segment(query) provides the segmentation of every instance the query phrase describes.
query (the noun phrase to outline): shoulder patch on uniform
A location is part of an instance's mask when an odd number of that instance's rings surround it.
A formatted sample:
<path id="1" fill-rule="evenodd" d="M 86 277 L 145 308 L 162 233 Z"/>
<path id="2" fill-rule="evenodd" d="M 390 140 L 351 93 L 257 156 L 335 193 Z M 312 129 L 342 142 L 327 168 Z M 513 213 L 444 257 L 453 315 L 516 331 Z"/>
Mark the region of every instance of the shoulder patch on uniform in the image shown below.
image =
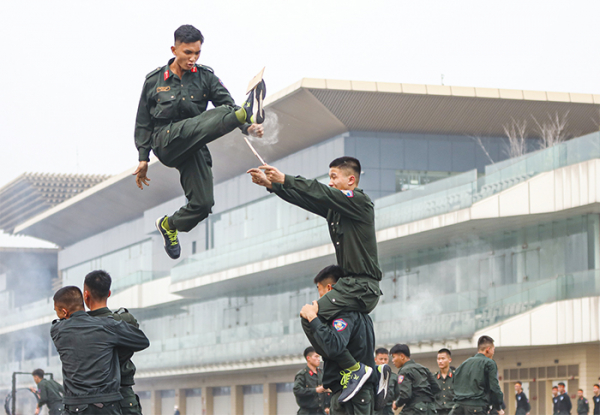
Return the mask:
<path id="1" fill-rule="evenodd" d="M 404 379 L 404 376 L 403 375 L 399 375 L 398 378 L 398 384 L 402 383 Z"/>
<path id="2" fill-rule="evenodd" d="M 121 314 L 128 313 L 128 309 L 127 309 L 123 307 L 119 308 L 115 313 L 117 314 Z"/>
<path id="3" fill-rule="evenodd" d="M 157 68 L 146 75 L 146 79 L 159 72 L 161 68 L 162 67 L 159 67 Z"/>
<path id="4" fill-rule="evenodd" d="M 203 65 L 197 64 L 197 67 L 200 69 L 202 69 L 212 73 L 214 73 L 214 71 L 211 67 Z"/>
<path id="5" fill-rule="evenodd" d="M 337 319 L 333 321 L 332 325 L 335 329 L 336 331 L 340 332 L 346 329 L 346 328 L 348 324 L 342 319 Z"/>
<path id="6" fill-rule="evenodd" d="M 341 190 L 346 196 L 351 198 L 354 197 L 354 192 L 351 190 Z"/>

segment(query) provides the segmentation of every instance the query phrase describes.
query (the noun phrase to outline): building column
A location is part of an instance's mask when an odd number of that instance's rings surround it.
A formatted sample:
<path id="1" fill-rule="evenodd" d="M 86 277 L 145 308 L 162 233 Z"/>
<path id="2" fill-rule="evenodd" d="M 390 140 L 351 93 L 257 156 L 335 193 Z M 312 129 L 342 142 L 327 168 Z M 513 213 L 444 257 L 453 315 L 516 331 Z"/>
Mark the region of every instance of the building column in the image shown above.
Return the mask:
<path id="1" fill-rule="evenodd" d="M 211 387 L 207 387 L 205 386 L 201 388 L 201 398 L 203 406 L 203 411 L 205 415 L 214 415 L 213 390 Z"/>
<path id="2" fill-rule="evenodd" d="M 232 415 L 243 415 L 243 385 L 232 385 L 231 388 L 231 407 Z"/>
<path id="3" fill-rule="evenodd" d="M 152 390 L 151 393 L 151 415 L 161 415 L 162 409 L 161 395 L 161 391 L 159 390 Z"/>
<path id="4" fill-rule="evenodd" d="M 175 405 L 178 406 L 181 415 L 186 415 L 186 393 L 185 389 L 176 389 L 175 392 Z"/>
<path id="5" fill-rule="evenodd" d="M 277 398 L 276 383 L 265 383 L 263 386 L 263 399 L 264 415 L 277 415 Z"/>

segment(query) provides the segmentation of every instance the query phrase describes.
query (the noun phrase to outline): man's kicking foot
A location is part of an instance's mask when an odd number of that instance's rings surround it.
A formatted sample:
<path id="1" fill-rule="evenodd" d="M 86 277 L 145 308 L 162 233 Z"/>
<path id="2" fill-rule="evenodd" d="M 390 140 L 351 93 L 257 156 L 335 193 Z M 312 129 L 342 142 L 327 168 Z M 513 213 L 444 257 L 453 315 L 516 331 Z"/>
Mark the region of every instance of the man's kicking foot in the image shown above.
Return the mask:
<path id="1" fill-rule="evenodd" d="M 242 108 L 245 112 L 245 122 L 251 124 L 261 124 L 264 122 L 265 116 L 263 105 L 266 94 L 266 85 L 263 79 L 259 84 L 251 91 L 247 99 L 243 104 Z"/>
<path id="2" fill-rule="evenodd" d="M 389 382 L 391 374 L 391 368 L 386 364 L 382 364 L 377 366 L 377 370 L 379 373 L 379 382 L 376 396 L 375 405 L 375 411 L 379 411 L 385 408 L 387 402 L 386 402 L 388 387 Z"/>
<path id="3" fill-rule="evenodd" d="M 354 367 L 342 370 L 340 373 L 342 376 L 341 384 L 343 388 L 342 392 L 338 398 L 338 402 L 342 403 L 350 401 L 360 390 L 366 381 L 368 380 L 372 373 L 373 369 L 370 367 L 361 363 L 357 363 Z"/>
<path id="4" fill-rule="evenodd" d="M 178 238 L 178 230 L 170 230 L 168 222 L 168 218 L 169 217 L 165 216 L 157 219 L 155 223 L 156 227 L 163 237 L 164 245 L 166 252 L 170 258 L 175 259 L 179 258 L 181 250 Z"/>

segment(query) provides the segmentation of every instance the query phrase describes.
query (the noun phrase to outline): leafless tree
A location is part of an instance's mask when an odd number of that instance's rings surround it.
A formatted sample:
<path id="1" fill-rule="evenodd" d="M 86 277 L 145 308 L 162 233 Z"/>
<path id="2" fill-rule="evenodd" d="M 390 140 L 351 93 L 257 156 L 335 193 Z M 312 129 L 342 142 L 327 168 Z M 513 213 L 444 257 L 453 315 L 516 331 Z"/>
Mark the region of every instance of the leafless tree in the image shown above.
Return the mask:
<path id="1" fill-rule="evenodd" d="M 572 137 L 567 133 L 566 128 L 568 124 L 567 119 L 569 112 L 567 111 L 562 117 L 555 113 L 553 117 L 548 113 L 548 120 L 541 123 L 534 117 L 532 117 L 536 125 L 536 131 L 540 137 L 540 149 L 545 149 L 561 143 Z"/>
<path id="2" fill-rule="evenodd" d="M 508 124 L 503 126 L 504 131 L 509 141 L 508 146 L 508 152 L 509 158 L 520 157 L 526 153 L 527 122 L 525 120 L 521 121 L 517 121 L 511 118 L 511 122 Z"/>
<path id="3" fill-rule="evenodd" d="M 482 142 L 481 137 L 477 136 L 470 136 L 480 147 L 485 154 L 489 160 L 491 164 L 494 164 L 495 163 L 493 159 L 491 157 L 489 153 Z"/>

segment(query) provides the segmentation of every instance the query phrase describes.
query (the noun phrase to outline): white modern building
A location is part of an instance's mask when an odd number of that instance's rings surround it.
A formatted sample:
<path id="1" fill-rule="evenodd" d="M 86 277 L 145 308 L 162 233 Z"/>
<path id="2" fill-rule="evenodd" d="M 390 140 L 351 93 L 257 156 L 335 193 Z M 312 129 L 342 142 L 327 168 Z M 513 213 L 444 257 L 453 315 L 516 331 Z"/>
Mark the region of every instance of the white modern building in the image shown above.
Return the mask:
<path id="1" fill-rule="evenodd" d="M 380 262 L 384 273 L 381 302 L 373 314 L 378 345 L 410 344 L 416 360 L 434 368 L 436 351 L 443 346 L 453 350 L 455 366 L 473 353 L 477 337 L 485 332 L 497 340 L 497 360 L 509 410 L 514 411 L 513 382 L 523 380 L 532 404 L 532 414 L 551 414 L 550 387 L 563 379 L 571 395 L 581 386 L 589 397 L 600 372 L 600 95 L 368 82 L 305 79 L 268 98 L 268 135 L 264 141 L 254 140 L 258 151 L 269 162 L 285 172 L 324 180 L 330 160 L 346 154 L 361 159 L 363 170 L 360 186 L 375 200 Z M 58 244 L 58 285 L 81 285 L 87 272 L 105 268 L 114 279 L 110 307 L 129 307 L 152 342 L 149 349 L 133 356 L 138 369 L 135 388 L 146 414 L 169 414 L 177 404 L 183 414 L 293 414 L 297 410 L 291 390 L 294 374 L 303 364 L 301 353 L 308 346 L 297 315 L 302 305 L 318 297 L 311 280 L 321 268 L 335 261 L 324 220 L 288 204 L 251 183 L 245 171 L 258 163 L 236 131 L 210 144 L 214 165 L 216 204 L 210 217 L 190 233 L 180 235 L 183 256 L 175 262 L 167 257 L 153 221 L 185 204 L 177 172 L 153 160 L 148 171 L 152 186 L 142 192 L 136 188 L 130 169 L 14 225 L 14 233 L 37 237 Z M 49 339 L 49 326 L 54 317 L 50 295 L 25 305 L 6 305 L 0 324 L 0 389 L 8 389 L 11 372 L 41 367 L 60 375 L 60 362 Z M 540 151 L 540 135 L 530 127 L 526 156 L 508 159 L 504 127 L 513 121 L 542 122 L 557 115 L 567 118 L 566 133 L 574 139 Z M 16 353 L 30 338 L 42 345 L 33 353 Z"/>

